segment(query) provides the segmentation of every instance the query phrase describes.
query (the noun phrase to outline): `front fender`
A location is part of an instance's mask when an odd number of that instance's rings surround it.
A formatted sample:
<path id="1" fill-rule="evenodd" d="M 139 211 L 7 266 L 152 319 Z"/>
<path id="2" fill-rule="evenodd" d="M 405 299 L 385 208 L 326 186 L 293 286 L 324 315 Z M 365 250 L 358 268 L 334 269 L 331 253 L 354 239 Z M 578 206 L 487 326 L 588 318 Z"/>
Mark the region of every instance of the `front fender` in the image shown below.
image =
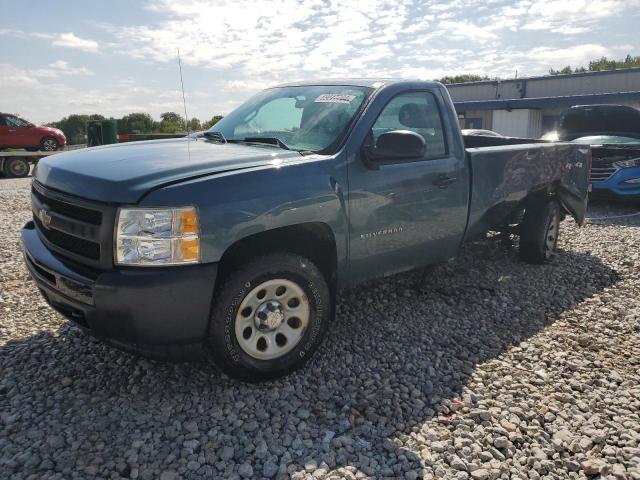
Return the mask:
<path id="1" fill-rule="evenodd" d="M 277 166 L 257 167 L 209 176 L 163 187 L 146 195 L 141 202 L 140 206 L 176 206 L 195 205 L 198 210 L 201 234 L 201 257 L 203 262 L 217 262 L 231 245 L 248 236 L 277 228 L 312 222 L 326 223 L 331 229 L 335 239 L 339 265 L 344 265 L 347 257 L 347 220 L 345 200 L 346 175 L 340 161 L 334 157 L 306 157 L 299 162 Z"/>

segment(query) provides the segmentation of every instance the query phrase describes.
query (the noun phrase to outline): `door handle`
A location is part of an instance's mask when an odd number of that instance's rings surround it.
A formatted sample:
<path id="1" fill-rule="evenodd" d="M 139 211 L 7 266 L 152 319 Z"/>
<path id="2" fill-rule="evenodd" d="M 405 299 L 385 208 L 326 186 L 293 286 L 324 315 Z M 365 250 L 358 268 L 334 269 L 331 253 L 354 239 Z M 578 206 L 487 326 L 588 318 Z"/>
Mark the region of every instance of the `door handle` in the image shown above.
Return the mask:
<path id="1" fill-rule="evenodd" d="M 433 180 L 432 184 L 439 187 L 440 188 L 446 188 L 457 179 L 454 177 L 450 177 L 445 174 L 441 174 L 434 180 Z"/>

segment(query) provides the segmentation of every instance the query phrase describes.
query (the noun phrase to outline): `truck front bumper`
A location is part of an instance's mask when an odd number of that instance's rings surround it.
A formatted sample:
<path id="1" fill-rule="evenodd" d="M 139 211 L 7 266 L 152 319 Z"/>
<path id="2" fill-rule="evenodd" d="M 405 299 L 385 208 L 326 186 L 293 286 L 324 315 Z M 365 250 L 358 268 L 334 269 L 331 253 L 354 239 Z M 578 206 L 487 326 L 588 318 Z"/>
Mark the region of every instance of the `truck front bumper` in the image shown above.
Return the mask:
<path id="1" fill-rule="evenodd" d="M 64 260 L 50 252 L 42 242 L 32 222 L 28 222 L 22 230 L 22 241 L 25 260 L 29 272 L 48 303 L 59 312 L 93 335 L 125 350 L 156 357 L 179 359 L 196 357 L 201 353 L 207 330 L 218 264 L 202 264 L 189 266 L 158 268 L 124 268 L 103 272 L 87 269 Z"/>

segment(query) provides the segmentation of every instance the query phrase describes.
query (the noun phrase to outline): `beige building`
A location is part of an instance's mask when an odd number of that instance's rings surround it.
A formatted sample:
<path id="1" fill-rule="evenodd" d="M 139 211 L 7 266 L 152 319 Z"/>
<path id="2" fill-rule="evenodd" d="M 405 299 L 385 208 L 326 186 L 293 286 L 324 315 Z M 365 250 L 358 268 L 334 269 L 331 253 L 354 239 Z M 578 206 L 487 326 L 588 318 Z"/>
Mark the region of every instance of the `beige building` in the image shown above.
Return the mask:
<path id="1" fill-rule="evenodd" d="M 538 138 L 545 133 L 556 129 L 561 113 L 567 108 L 575 105 L 622 104 L 640 108 L 640 68 L 618 70 L 500 80 L 493 80 L 447 85 L 458 114 L 461 128 L 472 128 L 489 129 L 508 136 Z"/>

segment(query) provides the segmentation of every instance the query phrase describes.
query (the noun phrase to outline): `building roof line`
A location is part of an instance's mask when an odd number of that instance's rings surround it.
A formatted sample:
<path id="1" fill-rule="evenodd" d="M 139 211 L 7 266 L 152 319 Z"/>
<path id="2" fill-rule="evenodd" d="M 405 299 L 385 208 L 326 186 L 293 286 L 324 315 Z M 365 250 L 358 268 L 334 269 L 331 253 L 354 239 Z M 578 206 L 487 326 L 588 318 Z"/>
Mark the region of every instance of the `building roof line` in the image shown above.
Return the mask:
<path id="1" fill-rule="evenodd" d="M 500 83 L 509 83 L 533 80 L 545 80 L 569 78 L 574 78 L 586 76 L 593 76 L 609 74 L 640 73 L 640 67 L 632 67 L 630 68 L 626 68 L 598 71 L 591 71 L 567 74 L 545 75 L 513 78 L 499 79 L 494 79 L 466 82 L 447 84 L 446 88 L 489 84 L 494 85 Z"/>
<path id="2" fill-rule="evenodd" d="M 630 91 L 626 92 L 619 92 L 562 96 L 507 99 L 479 100 L 454 102 L 454 106 L 458 112 L 477 110 L 516 109 L 532 108 L 557 107 L 579 105 L 584 104 L 591 105 L 597 103 L 609 103 L 627 100 L 636 100 L 640 101 L 640 91 Z"/>

